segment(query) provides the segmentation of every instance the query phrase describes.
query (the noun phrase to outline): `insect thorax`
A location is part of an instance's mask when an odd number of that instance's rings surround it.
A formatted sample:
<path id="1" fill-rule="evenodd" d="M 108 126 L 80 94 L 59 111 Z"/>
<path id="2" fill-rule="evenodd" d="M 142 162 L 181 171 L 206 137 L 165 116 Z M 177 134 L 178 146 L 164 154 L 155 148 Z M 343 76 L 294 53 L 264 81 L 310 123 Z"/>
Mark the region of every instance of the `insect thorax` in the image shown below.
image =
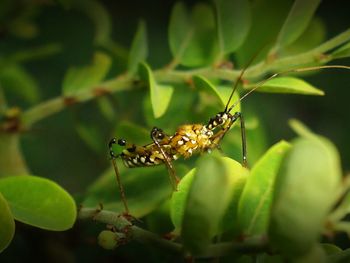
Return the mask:
<path id="1" fill-rule="evenodd" d="M 207 129 L 214 131 L 217 127 L 218 128 L 224 129 L 230 126 L 234 120 L 234 119 L 233 115 L 228 112 L 218 112 L 214 117 L 210 118 L 210 119 L 207 125 L 206 124 Z"/>

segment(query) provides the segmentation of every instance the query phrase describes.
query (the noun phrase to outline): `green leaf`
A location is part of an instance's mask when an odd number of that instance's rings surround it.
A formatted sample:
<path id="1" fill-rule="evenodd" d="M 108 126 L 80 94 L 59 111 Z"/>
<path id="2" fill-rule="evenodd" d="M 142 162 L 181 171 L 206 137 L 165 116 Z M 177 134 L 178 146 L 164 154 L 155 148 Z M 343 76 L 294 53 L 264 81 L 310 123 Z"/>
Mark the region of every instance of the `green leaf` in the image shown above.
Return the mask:
<path id="1" fill-rule="evenodd" d="M 244 41 L 248 34 L 250 28 L 251 22 L 251 12 L 250 5 L 249 1 L 243 0 L 215 0 L 216 11 L 217 27 L 217 32 L 218 42 L 219 48 L 222 54 L 227 54 L 232 52 L 242 45 Z"/>
<path id="2" fill-rule="evenodd" d="M 302 52 L 306 52 L 322 44 L 326 39 L 326 27 L 324 21 L 320 18 L 318 17 L 314 17 L 311 21 L 306 29 L 301 36 L 290 45 L 286 46 L 281 52 L 280 56 L 290 56 L 302 53 Z"/>
<path id="3" fill-rule="evenodd" d="M 348 263 L 350 260 L 350 249 L 345 249 L 345 250 L 335 254 L 330 255 L 328 258 L 328 262 L 335 263 Z"/>
<path id="4" fill-rule="evenodd" d="M 295 119 L 290 119 L 288 122 L 289 126 L 293 129 L 293 131 L 301 137 L 310 138 L 310 139 L 315 138 L 317 138 L 317 135 L 313 133 L 310 129 L 301 122 L 299 120 Z"/>
<path id="5" fill-rule="evenodd" d="M 95 43 L 99 45 L 103 45 L 109 42 L 110 40 L 112 29 L 112 23 L 110 15 L 108 11 L 101 2 L 94 0 L 87 0 L 83 1 L 72 1 L 72 4 L 78 9 L 87 15 L 88 17 L 93 23 L 95 31 L 94 39 Z"/>
<path id="6" fill-rule="evenodd" d="M 253 60 L 257 62 L 265 60 L 268 53 L 272 45 L 271 41 L 276 40 L 278 34 L 281 29 L 281 26 L 285 20 L 291 7 L 291 1 L 270 0 L 268 1 L 257 1 L 251 4 L 252 20 L 251 28 L 246 39 L 239 49 L 235 51 L 235 58 L 236 62 L 235 64 L 241 67 L 247 64 L 253 56 L 257 57 Z"/>
<path id="7" fill-rule="evenodd" d="M 232 86 L 227 86 L 229 85 L 223 86 L 225 85 L 219 85 L 217 88 L 220 98 L 224 106 L 226 106 L 227 103 L 232 92 L 233 88 Z M 241 106 L 239 100 L 240 98 L 238 92 L 235 92 L 229 104 L 228 103 L 228 107 L 232 106 L 235 102 L 236 103 L 238 104 L 234 107 L 232 112 L 241 112 Z"/>
<path id="8" fill-rule="evenodd" d="M 27 176 L 13 176 L 1 179 L 0 182 L 0 191 L 7 200 L 11 210 L 15 219 L 24 223 L 48 230 L 59 231 L 67 230 L 72 227 L 76 219 L 76 214 L 77 212 L 74 200 L 64 189 L 54 182 L 44 178 L 29 175 Z"/>
<path id="9" fill-rule="evenodd" d="M 276 93 L 288 93 L 292 94 L 315 95 L 324 95 L 324 92 L 314 87 L 310 84 L 301 79 L 293 77 L 278 77 L 270 80 L 265 83 L 260 87 L 256 90 L 261 92 Z M 250 86 L 250 88 L 254 88 L 254 86 Z"/>
<path id="10" fill-rule="evenodd" d="M 183 2 L 179 2 L 175 4 L 171 14 L 169 26 L 169 41 L 170 49 L 174 57 L 174 61 L 186 66 L 193 67 L 209 64 L 213 62 L 217 51 L 217 47 L 215 35 L 215 20 L 213 12 L 209 5 L 201 3 L 195 5 L 191 13 L 188 12 Z"/>
<path id="11" fill-rule="evenodd" d="M 231 201 L 222 220 L 220 229 L 231 229 L 235 226 L 236 220 L 236 216 L 238 204 L 239 196 L 243 189 L 244 184 L 248 175 L 248 171 L 243 168 L 241 164 L 229 158 L 222 158 L 222 161 L 226 169 L 232 174 L 234 174 L 232 185 Z M 190 188 L 196 172 L 196 169 L 194 168 L 187 173 L 181 180 L 178 186 L 178 190 L 173 193 L 171 201 L 171 218 L 173 223 L 175 227 L 175 232 L 179 232 L 181 229 L 182 222 L 185 209 Z"/>
<path id="12" fill-rule="evenodd" d="M 106 76 L 109 71 L 111 64 L 111 60 L 109 56 L 103 52 L 97 51 L 94 55 L 92 63 L 90 65 L 83 67 L 72 67 L 67 71 L 63 81 L 63 95 L 73 95 L 80 91 L 85 89 L 92 88 L 96 85 L 100 83 Z"/>
<path id="13" fill-rule="evenodd" d="M 204 251 L 210 243 L 212 238 L 220 231 L 222 219 L 226 212 L 232 200 L 233 190 L 236 181 L 235 174 L 236 170 L 232 172 L 226 166 L 224 159 L 211 155 L 206 155 L 200 158 L 188 195 L 182 223 L 182 231 L 181 235 L 183 239 L 185 247 L 195 255 L 196 254 Z"/>
<path id="14" fill-rule="evenodd" d="M 341 248 L 336 246 L 336 245 L 329 243 L 322 243 L 321 245 L 323 249 L 327 255 L 332 255 L 336 254 L 343 251 L 342 250 Z"/>
<path id="15" fill-rule="evenodd" d="M 15 224 L 14 219 L 8 204 L 6 200 L 0 192 L 0 253 L 7 247 L 13 238 L 15 231 Z"/>
<path id="16" fill-rule="evenodd" d="M 248 164 L 255 164 L 256 161 L 265 153 L 269 146 L 267 132 L 265 125 L 262 120 L 259 119 L 255 116 L 250 117 L 246 115 L 245 114 L 246 126 L 247 148 L 249 149 L 248 156 Z M 255 121 L 256 125 L 255 129 L 254 127 L 250 127 L 248 126 L 251 122 L 252 126 L 253 126 Z M 249 120 L 251 120 L 250 122 L 249 124 Z"/>
<path id="17" fill-rule="evenodd" d="M 187 200 L 190 188 L 196 172 L 195 168 L 191 170 L 183 177 L 178 185 L 178 187 L 177 191 L 174 191 L 171 200 L 171 208 L 170 206 L 171 219 L 175 227 L 175 232 L 179 232 L 181 229 L 182 222 L 186 205 Z"/>
<path id="18" fill-rule="evenodd" d="M 269 234 L 272 243 L 283 253 L 289 256 L 301 256 L 310 252 L 319 238 L 324 226 L 327 215 L 336 201 L 341 180 L 341 172 L 339 156 L 334 146 L 327 140 L 319 136 L 312 138 L 299 138 L 294 141 L 292 149 L 287 153 L 277 177 L 273 203 L 271 221 L 269 229 Z"/>
<path id="19" fill-rule="evenodd" d="M 72 1 L 72 4 L 81 12 L 85 13 L 88 18 L 92 21 L 95 30 L 94 39 L 94 43 L 104 48 L 110 52 L 118 58 L 118 60 L 124 64 L 127 60 L 128 52 L 126 48 L 120 44 L 112 40 L 112 19 L 109 12 L 106 8 L 102 2 L 95 0 L 86 0 L 82 1 Z"/>
<path id="20" fill-rule="evenodd" d="M 151 101 L 153 111 L 155 118 L 158 118 L 162 116 L 166 111 L 170 102 L 170 100 L 172 96 L 173 91 L 173 87 L 169 85 L 165 85 L 156 83 L 156 82 L 151 69 L 146 63 L 141 63 L 140 66 L 140 72 L 141 76 L 145 82 L 146 82 L 150 89 Z"/>
<path id="21" fill-rule="evenodd" d="M 283 25 L 281 30 L 278 36 L 276 45 L 279 49 L 279 47 L 284 47 L 292 43 L 299 38 L 299 37 L 304 31 L 307 27 L 313 16 L 317 8 L 320 3 L 320 0 L 311 0 L 307 1 L 301 0 L 296 0 L 294 3 L 292 8 L 289 13 L 287 18 Z"/>
<path id="22" fill-rule="evenodd" d="M 341 202 L 337 207 L 329 216 L 329 220 L 332 222 L 336 223 L 342 219 L 348 214 L 350 213 L 350 192 L 348 192 L 343 198 Z"/>
<path id="23" fill-rule="evenodd" d="M 206 92 L 212 95 L 220 101 L 223 108 L 225 107 L 227 103 L 231 93 L 232 93 L 233 87 L 227 86 L 221 86 L 217 87 L 210 82 L 209 80 L 204 77 L 198 75 L 194 75 L 196 76 L 193 76 L 193 80 L 196 87 L 197 88 Z M 239 96 L 237 92 L 233 95 L 233 96 L 228 106 L 229 107 L 234 103 L 238 101 L 239 101 Z M 240 103 L 238 103 L 235 107 L 235 111 L 240 111 Z"/>
<path id="24" fill-rule="evenodd" d="M 332 225 L 332 230 L 335 232 L 341 232 L 346 233 L 349 238 L 350 234 L 350 222 L 345 221 L 341 221 L 335 222 L 330 221 L 331 227 Z M 331 218 L 330 218 L 331 220 L 333 219 Z"/>
<path id="25" fill-rule="evenodd" d="M 238 229 L 237 218 L 238 209 L 239 203 L 240 198 L 244 188 L 246 182 L 249 177 L 249 171 L 236 161 L 232 159 L 226 157 L 221 159 L 225 166 L 226 170 L 231 176 L 230 180 L 232 180 L 230 188 L 231 188 L 231 195 L 229 204 L 222 219 L 220 229 L 223 232 L 227 230 L 234 230 Z"/>
<path id="26" fill-rule="evenodd" d="M 290 144 L 284 141 L 281 141 L 270 148 L 253 167 L 250 175 L 248 178 L 239 202 L 238 213 L 238 221 L 240 228 L 244 235 L 254 235 L 263 234 L 267 232 L 268 225 L 270 217 L 270 212 L 273 195 L 273 191 L 276 177 L 282 160 L 286 153 L 291 148 Z"/>
<path id="27" fill-rule="evenodd" d="M 36 81 L 25 69 L 18 65 L 14 64 L 9 64 L 0 69 L 0 81 L 1 87 L 5 90 L 14 94 L 21 97 L 30 103 L 34 103 L 38 101 L 40 96 L 39 91 L 38 85 Z"/>
<path id="28" fill-rule="evenodd" d="M 240 201 L 239 199 L 238 216 L 238 223 L 244 235 L 253 235 L 266 233 L 270 217 L 270 210 L 273 194 L 275 179 L 283 157 L 290 148 L 290 146 L 286 141 L 281 141 L 270 148 L 260 159 L 254 166 L 245 186 Z"/>
<path id="29" fill-rule="evenodd" d="M 134 216 L 139 218 L 147 215 L 159 207 L 160 204 L 169 198 L 172 192 L 168 173 L 165 166 L 145 167 L 137 168 L 133 169 L 127 168 L 118 161 L 121 179 L 125 192 L 130 212 Z M 123 204 L 121 201 L 114 171 L 110 168 L 89 187 L 86 198 L 83 203 L 83 205 L 90 206 L 97 206 L 102 203 L 105 209 L 122 213 L 124 210 Z M 179 176 L 183 174 L 183 167 L 179 166 L 177 170 L 177 175 Z"/>
<path id="30" fill-rule="evenodd" d="M 147 40 L 146 25 L 145 23 L 142 19 L 139 23 L 136 34 L 135 34 L 131 47 L 129 55 L 128 66 L 128 71 L 132 74 L 136 73 L 138 66 L 139 63 L 146 60 L 147 54 L 148 53 Z"/>
<path id="31" fill-rule="evenodd" d="M 308 263 L 312 262 L 323 263 L 328 263 L 327 256 L 325 252 L 322 248 L 321 244 L 317 243 L 312 246 L 312 247 L 307 253 L 303 255 L 293 259 L 292 263 Z"/>
<path id="32" fill-rule="evenodd" d="M 337 58 L 342 58 L 349 57 L 350 55 L 350 42 L 349 42 L 345 44 L 331 53 L 331 55 L 334 59 Z"/>
<path id="33" fill-rule="evenodd" d="M 194 103 L 196 103 L 196 99 L 198 98 L 197 93 L 193 90 L 189 89 L 188 85 L 182 84 L 178 85 L 174 83 L 174 88 L 177 92 L 173 92 L 169 105 L 165 113 L 159 118 L 155 118 L 153 112 L 153 108 L 149 94 L 143 98 L 143 106 L 142 111 L 148 127 L 152 127 L 156 126 L 164 129 L 165 133 L 173 132 L 176 128 L 175 124 L 182 124 L 186 119 L 186 122 L 193 122 L 193 118 L 198 116 L 194 116 L 192 112 Z M 150 129 L 149 129 L 147 138 L 149 138 Z M 170 125 L 169 120 L 171 120 L 172 125 Z M 205 118 L 207 120 L 207 114 Z M 183 95 L 186 94 L 186 96 Z"/>

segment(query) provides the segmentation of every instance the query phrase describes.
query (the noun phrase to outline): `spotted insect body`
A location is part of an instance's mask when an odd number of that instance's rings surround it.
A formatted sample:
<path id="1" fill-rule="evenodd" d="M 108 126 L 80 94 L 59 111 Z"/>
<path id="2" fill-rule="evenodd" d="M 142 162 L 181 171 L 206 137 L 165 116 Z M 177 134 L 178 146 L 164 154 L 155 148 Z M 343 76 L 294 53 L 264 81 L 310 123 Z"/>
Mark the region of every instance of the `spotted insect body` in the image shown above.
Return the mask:
<path id="1" fill-rule="evenodd" d="M 169 136 L 165 134 L 159 128 L 157 131 L 162 137 L 157 141 L 170 161 L 177 160 L 179 157 L 188 158 L 195 154 L 202 152 L 209 152 L 213 149 L 218 147 L 218 144 L 224 134 L 231 126 L 235 120 L 234 116 L 225 112 L 223 112 L 210 119 L 207 125 L 197 124 L 193 124 L 183 125 L 179 127 L 173 136 Z M 155 142 L 144 146 L 128 145 L 121 143 L 120 145 L 125 147 L 120 156 L 125 166 L 129 168 L 153 166 L 164 164 L 166 157 L 161 152 Z"/>

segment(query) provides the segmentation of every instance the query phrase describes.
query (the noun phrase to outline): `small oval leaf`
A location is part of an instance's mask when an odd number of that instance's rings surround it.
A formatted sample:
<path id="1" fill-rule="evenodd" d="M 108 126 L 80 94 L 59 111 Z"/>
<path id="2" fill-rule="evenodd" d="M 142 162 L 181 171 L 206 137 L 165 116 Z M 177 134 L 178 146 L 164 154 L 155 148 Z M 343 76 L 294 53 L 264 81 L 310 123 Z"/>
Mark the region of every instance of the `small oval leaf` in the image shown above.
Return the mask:
<path id="1" fill-rule="evenodd" d="M 223 55 L 230 53 L 234 51 L 243 44 L 244 41 L 248 34 L 250 28 L 251 22 L 251 15 L 250 2 L 245 0 L 215 0 L 216 11 L 217 31 L 218 43 L 220 51 Z"/>
<path id="2" fill-rule="evenodd" d="M 226 172 L 231 175 L 230 180 L 232 180 L 230 187 L 231 191 L 229 204 L 226 210 L 221 222 L 220 231 L 234 230 L 238 229 L 238 224 L 237 218 L 238 208 L 240 197 L 242 193 L 246 182 L 249 177 L 249 171 L 245 168 L 241 164 L 234 160 L 226 157 L 225 156 L 222 160 L 225 166 Z"/>
<path id="3" fill-rule="evenodd" d="M 278 36 L 277 43 L 276 42 L 277 47 L 284 47 L 294 42 L 304 31 L 307 27 L 312 18 L 315 11 L 320 3 L 320 0 L 310 0 L 306 1 L 302 0 L 296 0 L 293 5 L 290 11 L 286 20 L 283 25 L 281 30 Z"/>
<path id="4" fill-rule="evenodd" d="M 232 190 L 235 184 L 235 176 L 226 167 L 224 159 L 213 155 L 206 155 L 199 160 L 197 169 L 194 176 L 193 181 L 188 194 L 186 206 L 183 219 L 181 232 L 184 242 L 184 246 L 194 254 L 203 252 L 210 243 L 213 237 L 220 232 L 222 219 L 226 212 L 231 200 L 233 191 Z"/>
<path id="5" fill-rule="evenodd" d="M 217 48 L 215 36 L 215 21 L 213 11 L 209 5 L 201 3 L 195 5 L 190 15 L 185 6 L 182 2 L 178 2 L 174 7 L 172 11 L 169 26 L 169 43 L 171 51 L 174 57 L 174 61 L 183 65 L 192 67 L 212 63 L 215 57 Z"/>
<path id="6" fill-rule="evenodd" d="M 146 63 L 141 63 L 139 68 L 140 70 L 140 74 L 141 76 L 146 82 L 150 89 L 151 101 L 153 111 L 155 118 L 158 118 L 162 116 L 166 111 L 168 107 L 174 90 L 173 86 L 160 84 L 156 83 L 156 82 L 151 69 Z"/>
<path id="7" fill-rule="evenodd" d="M 0 192 L 0 253 L 8 246 L 12 239 L 14 235 L 15 231 L 15 224 L 14 219 L 8 204 L 6 200 Z"/>
<path id="8" fill-rule="evenodd" d="M 39 100 L 40 96 L 38 84 L 36 80 L 22 67 L 19 65 L 14 64 L 14 65 L 9 64 L 1 68 L 0 75 L 0 81 L 1 87 L 7 91 L 16 95 L 22 98 L 30 103 L 35 103 Z"/>
<path id="9" fill-rule="evenodd" d="M 222 106 L 225 107 L 227 103 L 231 93 L 232 93 L 233 87 L 227 86 L 222 86 L 222 85 L 217 87 L 210 82 L 209 80 L 202 76 L 196 75 L 194 77 L 193 75 L 193 80 L 196 87 L 197 88 L 206 92 L 214 96 L 220 101 Z M 239 101 L 239 96 L 237 92 L 233 95 L 233 96 L 228 106 L 229 107 L 238 101 Z M 240 103 L 238 103 L 235 107 L 235 111 L 241 112 L 240 111 Z"/>
<path id="10" fill-rule="evenodd" d="M 310 252 L 316 243 L 323 229 L 327 215 L 334 204 L 336 200 L 341 180 L 341 173 L 339 156 L 334 146 L 327 140 L 319 136 L 313 138 L 299 138 L 294 141 L 292 149 L 287 153 L 277 177 L 269 232 L 272 243 L 285 254 L 289 256 L 301 256 Z"/>
<path id="11" fill-rule="evenodd" d="M 65 75 L 62 86 L 64 96 L 65 95 L 73 95 L 78 92 L 82 90 L 92 88 L 104 79 L 109 71 L 112 62 L 110 57 L 105 53 L 99 51 L 95 52 L 92 63 L 90 65 L 82 67 L 73 67 L 69 68 Z"/>
<path id="12" fill-rule="evenodd" d="M 0 182 L 0 191 L 7 200 L 11 210 L 15 219 L 24 223 L 48 230 L 59 231 L 67 230 L 72 227 L 76 219 L 76 215 L 77 211 L 75 203 L 72 197 L 62 188 L 54 182 L 44 178 L 29 175 L 27 176 L 13 176 L 1 179 Z"/>
<path id="13" fill-rule="evenodd" d="M 337 253 L 329 255 L 328 260 L 328 262 L 335 263 L 346 263 L 350 261 L 350 248 L 346 249 Z M 327 253 L 327 250 L 326 251 Z"/>
<path id="14" fill-rule="evenodd" d="M 345 44 L 331 53 L 331 54 L 334 59 L 337 58 L 342 58 L 349 57 L 350 55 L 350 42 L 346 43 L 348 44 Z"/>
<path id="15" fill-rule="evenodd" d="M 337 206 L 335 210 L 329 215 L 329 221 L 336 223 L 340 221 L 342 219 L 348 214 L 350 213 L 350 192 L 348 192 L 342 199 L 341 203 Z"/>
<path id="16" fill-rule="evenodd" d="M 326 27 L 324 21 L 318 17 L 314 17 L 311 21 L 308 26 L 300 36 L 292 44 L 285 47 L 280 53 L 280 57 L 291 56 L 305 52 L 306 52 L 320 45 L 326 41 Z"/>
<path id="17" fill-rule="evenodd" d="M 288 122 L 290 127 L 294 130 L 293 131 L 301 137 L 310 138 L 317 138 L 317 135 L 313 133 L 310 129 L 303 124 L 303 123 L 296 119 L 290 119 Z"/>
<path id="18" fill-rule="evenodd" d="M 128 66 L 128 71 L 132 74 L 136 73 L 138 66 L 139 63 L 146 60 L 148 50 L 147 41 L 146 25 L 144 21 L 142 19 L 139 23 L 136 34 L 135 34 L 131 47 L 129 55 Z"/>
<path id="19" fill-rule="evenodd" d="M 284 141 L 281 141 L 270 148 L 259 160 L 252 169 L 249 177 L 248 178 L 239 202 L 238 215 L 238 220 L 240 228 L 244 235 L 257 235 L 266 233 L 270 216 L 270 210 L 272 201 L 274 184 L 282 160 L 287 151 L 291 148 L 290 144 Z"/>
<path id="20" fill-rule="evenodd" d="M 171 219 L 175 227 L 175 232 L 179 232 L 181 228 L 184 212 L 186 205 L 188 194 L 195 174 L 196 170 L 195 168 L 191 170 L 183 177 L 178 185 L 178 187 L 177 191 L 174 191 L 172 196 L 171 203 L 171 209 L 170 211 L 171 215 Z"/>
<path id="21" fill-rule="evenodd" d="M 275 93 L 286 93 L 292 94 L 315 95 L 324 95 L 324 92 L 314 87 L 310 84 L 301 79 L 293 77 L 277 77 L 279 78 L 274 78 L 268 81 L 256 90 L 260 92 Z M 250 88 L 254 88 L 254 86 L 250 84 Z"/>

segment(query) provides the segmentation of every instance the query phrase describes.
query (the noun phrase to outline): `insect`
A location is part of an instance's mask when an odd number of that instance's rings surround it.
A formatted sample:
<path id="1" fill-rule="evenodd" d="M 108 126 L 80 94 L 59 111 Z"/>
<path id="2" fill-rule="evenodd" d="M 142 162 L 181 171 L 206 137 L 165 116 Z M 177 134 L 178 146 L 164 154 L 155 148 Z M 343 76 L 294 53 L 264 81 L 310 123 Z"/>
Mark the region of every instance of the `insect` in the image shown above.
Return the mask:
<path id="1" fill-rule="evenodd" d="M 246 68 L 242 70 L 236 81 L 229 98 L 223 111 L 219 112 L 214 116 L 205 124 L 188 124 L 179 126 L 174 135 L 167 135 L 162 129 L 155 127 L 151 130 L 150 135 L 152 142 L 143 146 L 139 146 L 131 143 L 127 143 L 125 139 L 119 139 L 113 138 L 109 143 L 110 154 L 117 180 L 121 197 L 127 215 L 129 211 L 123 187 L 121 183 L 119 171 L 115 160 L 120 157 L 126 167 L 132 168 L 137 167 L 146 167 L 166 164 L 172 185 L 175 191 L 179 180 L 171 163 L 181 157 L 188 158 L 195 154 L 199 153 L 210 152 L 214 149 L 218 148 L 221 141 L 236 121 L 239 120 L 240 124 L 242 147 L 242 166 L 247 167 L 247 154 L 245 124 L 243 116 L 241 112 L 231 112 L 237 104 L 268 81 L 280 75 L 295 72 L 311 71 L 316 69 L 337 68 L 350 69 L 348 66 L 336 65 L 321 66 L 294 69 L 276 73 L 259 83 L 240 98 L 240 99 L 229 106 L 233 96 L 237 89 L 238 84 L 241 80 Z M 114 144 L 124 147 L 121 153 L 117 154 L 112 150 Z"/>

